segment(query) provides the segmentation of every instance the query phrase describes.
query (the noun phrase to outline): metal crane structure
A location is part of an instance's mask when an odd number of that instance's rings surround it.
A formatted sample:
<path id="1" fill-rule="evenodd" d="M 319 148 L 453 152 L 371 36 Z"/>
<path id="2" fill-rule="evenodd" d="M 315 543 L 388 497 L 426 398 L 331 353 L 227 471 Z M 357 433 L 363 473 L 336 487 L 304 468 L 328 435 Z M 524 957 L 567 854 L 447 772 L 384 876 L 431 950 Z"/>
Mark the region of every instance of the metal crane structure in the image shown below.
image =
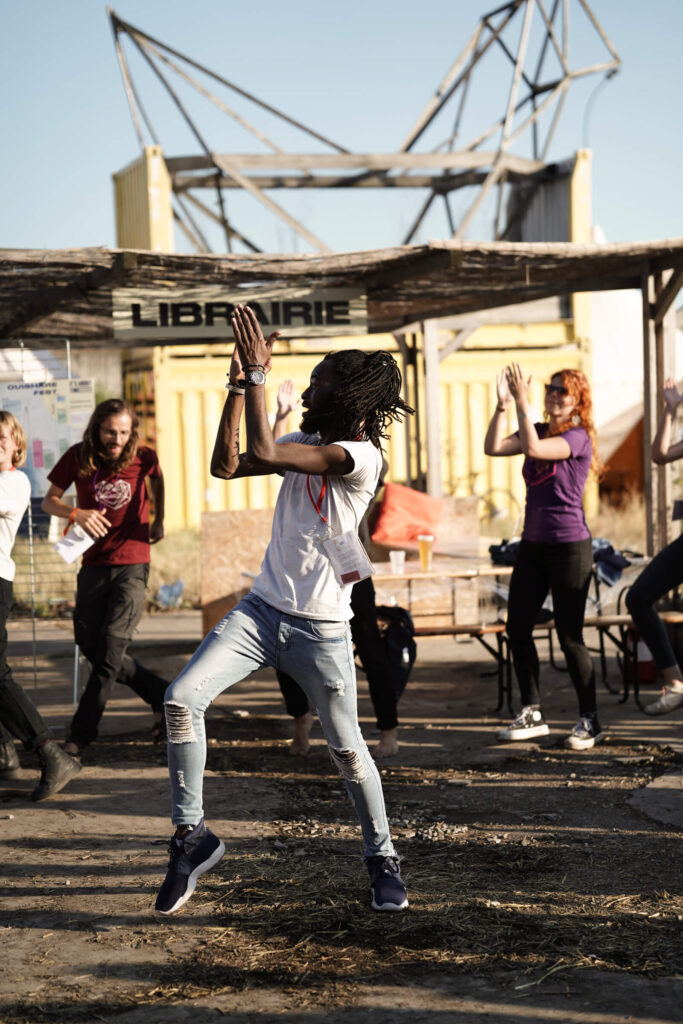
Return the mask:
<path id="1" fill-rule="evenodd" d="M 318 252 L 330 252 L 328 245 L 271 197 L 278 189 L 417 189 L 421 202 L 402 243 L 412 243 L 433 203 L 443 203 L 448 236 L 463 240 L 480 206 L 496 194 L 493 240 L 515 240 L 515 231 L 538 186 L 555 172 L 547 156 L 571 84 L 590 75 L 613 76 L 621 60 L 586 0 L 510 0 L 483 17 L 395 153 L 355 153 L 262 100 L 207 67 L 108 11 L 129 107 L 140 146 L 163 145 L 147 113 L 124 51 L 124 38 L 130 42 L 167 93 L 200 148 L 194 156 L 165 156 L 174 195 L 174 217 L 197 252 L 211 252 L 202 218 L 221 225 L 228 253 L 235 244 L 255 253 L 263 250 L 228 217 L 226 191 L 241 188 Z M 258 142 L 258 153 L 215 152 L 179 91 L 189 88 L 196 91 Z M 474 119 L 471 112 L 476 96 L 476 79 L 494 52 L 508 64 L 512 79 L 501 115 L 465 140 Z M 287 152 L 235 108 L 233 104 L 247 103 L 301 134 L 318 152 Z M 573 56 L 580 48 L 575 31 L 570 49 L 570 16 L 582 19 L 578 39 L 596 49 L 603 59 L 576 64 Z M 452 200 L 456 190 L 467 190 L 467 207 L 456 216 Z M 505 201 L 505 188 L 523 183 L 514 203 Z M 523 144 L 530 156 L 517 155 L 511 150 Z M 207 203 L 206 190 L 215 194 L 215 206 Z M 230 102 L 216 94 L 219 86 Z M 429 137 L 441 131 L 438 141 Z"/>

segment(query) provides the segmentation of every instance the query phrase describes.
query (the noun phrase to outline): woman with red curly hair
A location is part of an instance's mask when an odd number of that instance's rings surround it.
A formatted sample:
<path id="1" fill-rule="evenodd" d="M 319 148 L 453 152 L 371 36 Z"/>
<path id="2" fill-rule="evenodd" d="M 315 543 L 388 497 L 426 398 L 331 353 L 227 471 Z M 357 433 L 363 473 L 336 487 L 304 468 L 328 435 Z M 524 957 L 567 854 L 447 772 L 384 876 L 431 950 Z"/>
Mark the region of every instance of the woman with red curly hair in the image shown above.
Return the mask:
<path id="1" fill-rule="evenodd" d="M 599 472 L 599 466 L 589 384 L 583 372 L 569 368 L 555 373 L 545 388 L 545 423 L 533 423 L 529 415 L 528 391 L 531 378 L 526 379 L 517 363 L 508 366 L 497 378 L 497 406 L 486 434 L 485 453 L 492 456 L 525 455 L 523 474 L 527 489 L 524 529 L 510 584 L 507 631 L 523 707 L 513 722 L 497 734 L 501 741 L 525 740 L 549 733 L 541 712 L 539 691 L 539 661 L 533 638 L 533 627 L 548 592 L 552 593 L 554 622 L 579 704 L 579 719 L 564 744 L 571 749 L 589 749 L 603 738 L 597 715 L 594 665 L 581 635 L 593 561 L 592 542 L 583 511 L 583 494 L 589 471 Z M 505 412 L 514 399 L 519 427 L 515 434 L 503 437 Z"/>

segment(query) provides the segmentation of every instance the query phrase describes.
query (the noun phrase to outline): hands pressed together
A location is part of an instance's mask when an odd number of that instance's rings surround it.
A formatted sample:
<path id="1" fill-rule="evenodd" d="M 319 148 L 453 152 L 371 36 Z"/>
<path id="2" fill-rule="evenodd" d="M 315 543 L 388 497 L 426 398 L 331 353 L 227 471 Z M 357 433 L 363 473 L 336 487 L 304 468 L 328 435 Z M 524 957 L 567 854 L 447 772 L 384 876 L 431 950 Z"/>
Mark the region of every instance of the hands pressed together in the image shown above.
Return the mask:
<path id="1" fill-rule="evenodd" d="M 243 379 L 246 366 L 261 366 L 267 374 L 271 368 L 271 359 L 273 346 L 280 332 L 274 332 L 265 339 L 257 318 L 251 307 L 238 305 L 234 309 L 231 320 L 236 342 L 231 361 L 230 372 L 230 381 L 234 383 Z"/>
<path id="2" fill-rule="evenodd" d="M 528 398 L 528 393 L 532 377 L 525 378 L 519 363 L 512 363 L 501 371 L 496 378 L 497 399 L 499 407 L 506 407 L 512 401 L 525 403 Z"/>

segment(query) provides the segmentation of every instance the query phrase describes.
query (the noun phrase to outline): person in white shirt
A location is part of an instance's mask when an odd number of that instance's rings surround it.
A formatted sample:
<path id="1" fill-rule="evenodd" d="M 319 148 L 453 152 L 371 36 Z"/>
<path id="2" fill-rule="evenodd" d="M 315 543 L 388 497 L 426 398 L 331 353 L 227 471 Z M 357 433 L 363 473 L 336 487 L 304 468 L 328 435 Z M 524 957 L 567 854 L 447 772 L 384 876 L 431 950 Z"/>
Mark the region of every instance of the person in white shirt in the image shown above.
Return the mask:
<path id="1" fill-rule="evenodd" d="M 16 567 L 11 555 L 18 529 L 29 502 L 31 493 L 29 477 L 17 469 L 26 461 L 27 443 L 23 428 L 12 414 L 3 410 L 0 414 L 0 780 L 14 778 L 19 772 L 20 764 L 13 737 L 19 739 L 26 750 L 35 751 L 41 766 L 41 778 L 31 795 L 33 801 L 42 800 L 62 789 L 81 768 L 81 764 L 60 748 L 33 702 L 14 679 L 7 661 L 8 635 L 6 625 L 13 599 L 13 583 Z"/>
<path id="2" fill-rule="evenodd" d="M 165 700 L 174 833 L 168 871 L 157 898 L 155 912 L 166 916 L 175 912 L 192 896 L 197 878 L 220 860 L 225 846 L 204 824 L 202 785 L 206 753 L 204 713 L 222 691 L 264 666 L 283 669 L 300 683 L 318 714 L 333 760 L 342 775 L 361 824 L 374 909 L 399 911 L 409 905 L 388 825 L 379 774 L 361 734 L 357 719 L 355 670 L 349 629 L 351 584 L 372 571 L 358 538 L 358 525 L 375 491 L 382 463 L 381 441 L 390 422 L 412 411 L 400 398 L 401 374 L 392 356 L 385 352 L 337 351 L 326 356 L 315 368 L 302 399 L 304 410 L 300 431 L 274 441 L 268 420 L 264 387 L 276 334 L 265 340 L 252 309 L 237 306 L 233 316 L 236 345 L 230 368 L 228 390 L 211 463 L 212 475 L 225 479 L 273 473 L 284 474 L 274 514 L 271 540 L 253 589 L 206 637 L 188 665 L 168 689 Z M 248 449 L 239 455 L 239 424 L 244 413 Z"/>

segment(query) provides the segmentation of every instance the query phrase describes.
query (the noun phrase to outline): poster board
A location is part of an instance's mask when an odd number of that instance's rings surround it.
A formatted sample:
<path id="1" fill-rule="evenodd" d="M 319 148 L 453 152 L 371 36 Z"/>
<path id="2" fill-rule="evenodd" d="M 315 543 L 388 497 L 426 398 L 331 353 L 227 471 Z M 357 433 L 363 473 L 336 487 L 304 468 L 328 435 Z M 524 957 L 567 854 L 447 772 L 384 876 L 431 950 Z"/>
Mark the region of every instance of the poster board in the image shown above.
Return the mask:
<path id="1" fill-rule="evenodd" d="M 48 474 L 61 456 L 70 446 L 80 441 L 91 414 L 95 407 L 94 381 L 84 379 L 57 379 L 38 382 L 0 382 L 0 408 L 12 413 L 22 426 L 27 436 L 28 446 L 26 463 L 23 469 L 29 477 L 33 499 L 43 497 L 49 488 Z"/>

